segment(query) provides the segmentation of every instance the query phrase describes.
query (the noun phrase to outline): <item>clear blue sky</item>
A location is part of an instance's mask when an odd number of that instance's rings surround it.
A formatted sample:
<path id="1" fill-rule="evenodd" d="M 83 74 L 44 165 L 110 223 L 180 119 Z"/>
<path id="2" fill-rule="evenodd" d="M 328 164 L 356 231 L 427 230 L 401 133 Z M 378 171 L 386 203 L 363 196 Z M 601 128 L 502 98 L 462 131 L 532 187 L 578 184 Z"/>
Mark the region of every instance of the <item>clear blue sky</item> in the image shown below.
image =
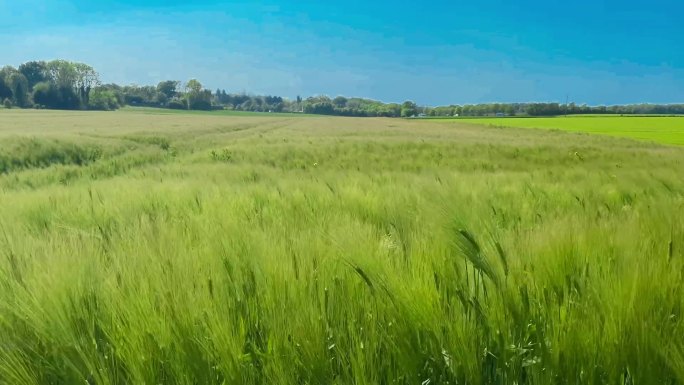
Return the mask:
<path id="1" fill-rule="evenodd" d="M 684 102 L 684 3 L 680 0 L 578 0 L 572 1 L 504 0 L 408 2 L 371 0 L 250 2 L 246 1 L 180 1 L 0 0 L 0 65 L 17 65 L 27 60 L 61 58 L 93 64 L 105 82 L 153 84 L 161 80 L 197 78 L 210 89 L 223 88 L 230 92 L 268 93 L 289 97 L 317 94 L 361 96 L 388 101 L 412 100 L 427 105 L 486 102 L 563 101 L 567 95 L 577 103 L 608 104 L 643 102 Z"/>

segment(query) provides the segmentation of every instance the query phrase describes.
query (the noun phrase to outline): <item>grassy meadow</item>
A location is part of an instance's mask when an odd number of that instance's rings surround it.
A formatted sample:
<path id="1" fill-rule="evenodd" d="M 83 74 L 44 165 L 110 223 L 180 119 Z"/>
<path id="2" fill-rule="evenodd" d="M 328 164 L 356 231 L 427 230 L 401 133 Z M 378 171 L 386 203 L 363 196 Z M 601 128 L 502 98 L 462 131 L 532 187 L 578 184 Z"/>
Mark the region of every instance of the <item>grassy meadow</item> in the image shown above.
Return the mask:
<path id="1" fill-rule="evenodd" d="M 684 116 L 611 116 L 607 115 L 599 116 L 586 116 L 578 115 L 576 116 L 540 118 L 464 118 L 459 120 L 463 122 L 505 127 L 555 129 L 573 132 L 582 132 L 645 140 L 665 144 L 684 145 Z"/>
<path id="2" fill-rule="evenodd" d="M 492 127 L 462 121 L 440 122 L 394 119 L 162 113 L 130 109 L 116 112 L 0 111 L 0 384 L 179 384 L 684 384 L 684 148 L 614 137 L 549 130 Z M 598 131 L 610 129 L 616 120 L 595 118 L 583 122 Z"/>

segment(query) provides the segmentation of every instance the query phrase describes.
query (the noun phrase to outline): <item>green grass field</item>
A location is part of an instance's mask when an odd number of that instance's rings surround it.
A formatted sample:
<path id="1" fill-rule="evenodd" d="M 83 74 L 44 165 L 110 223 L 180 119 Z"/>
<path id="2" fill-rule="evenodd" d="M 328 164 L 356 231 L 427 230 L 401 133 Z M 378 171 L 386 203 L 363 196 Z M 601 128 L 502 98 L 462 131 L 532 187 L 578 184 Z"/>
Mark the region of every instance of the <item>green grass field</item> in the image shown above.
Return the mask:
<path id="1" fill-rule="evenodd" d="M 446 124 L 417 120 L 161 113 L 155 111 L 71 112 L 0 110 L 0 384 L 422 384 L 684 384 L 684 148 L 603 136 L 558 131 L 491 127 L 459 121 Z M 566 119 L 601 131 L 632 119 Z"/>
<path id="2" fill-rule="evenodd" d="M 463 118 L 455 121 L 505 127 L 555 129 L 574 132 L 582 132 L 645 140 L 665 144 L 684 145 L 684 117 L 644 116 L 569 116 L 567 117 L 535 118 L 481 118 L 477 119 Z M 442 122 L 452 122 L 453 120 L 442 120 Z"/>

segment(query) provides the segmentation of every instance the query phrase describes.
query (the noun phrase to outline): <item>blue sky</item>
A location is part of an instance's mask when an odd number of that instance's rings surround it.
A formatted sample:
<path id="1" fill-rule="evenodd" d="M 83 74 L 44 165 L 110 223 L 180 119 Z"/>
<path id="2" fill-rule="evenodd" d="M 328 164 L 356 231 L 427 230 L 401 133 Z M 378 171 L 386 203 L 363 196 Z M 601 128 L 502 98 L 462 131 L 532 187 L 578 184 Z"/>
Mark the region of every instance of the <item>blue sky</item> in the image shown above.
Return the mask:
<path id="1" fill-rule="evenodd" d="M 597 0 L 555 1 L 524 0 L 438 1 L 274 1 L 266 2 L 230 1 L 171 1 L 0 0 L 0 65 L 17 65 L 27 60 L 61 58 L 93 64 L 105 82 L 155 84 L 161 80 L 198 78 L 208 88 L 239 92 L 275 94 L 292 98 L 317 94 L 359 96 L 398 102 L 408 99 L 427 105 L 490 102 L 565 101 L 566 95 L 576 103 L 605 104 L 646 102 L 661 103 L 684 102 L 684 2 L 672 0 Z"/>

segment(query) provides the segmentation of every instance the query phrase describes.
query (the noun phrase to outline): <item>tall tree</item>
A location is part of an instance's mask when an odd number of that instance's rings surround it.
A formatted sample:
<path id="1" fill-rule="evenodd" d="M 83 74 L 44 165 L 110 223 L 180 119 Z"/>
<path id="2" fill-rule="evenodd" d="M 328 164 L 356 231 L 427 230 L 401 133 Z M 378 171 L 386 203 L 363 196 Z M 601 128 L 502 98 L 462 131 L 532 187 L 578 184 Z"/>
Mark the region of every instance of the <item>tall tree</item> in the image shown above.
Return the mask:
<path id="1" fill-rule="evenodd" d="M 34 86 L 39 83 L 47 80 L 47 72 L 46 63 L 43 61 L 29 61 L 29 62 L 22 64 L 18 67 L 18 71 L 22 73 L 26 78 L 28 82 L 29 91 L 32 91 Z"/>
<path id="2" fill-rule="evenodd" d="M 29 87 L 28 82 L 25 76 L 21 73 L 17 71 L 10 74 L 7 78 L 5 82 L 8 85 L 12 92 L 14 105 L 21 107 L 27 107 L 29 104 Z"/>
<path id="3" fill-rule="evenodd" d="M 199 94 L 201 91 L 203 87 L 202 85 L 199 81 L 195 79 L 190 79 L 186 84 L 185 89 L 186 87 L 186 92 L 191 93 Z"/>
<path id="4" fill-rule="evenodd" d="M 346 107 L 347 102 L 347 98 L 346 98 L 342 96 L 337 96 L 337 97 L 332 100 L 334 101 L 332 101 L 335 106 L 339 108 L 343 108 Z"/>
<path id="5" fill-rule="evenodd" d="M 75 91 L 78 93 L 81 100 L 84 105 L 88 105 L 90 92 L 92 88 L 100 85 L 99 74 L 94 69 L 94 68 L 86 64 L 80 63 L 71 63 L 76 72 Z"/>
<path id="6" fill-rule="evenodd" d="M 174 98 L 178 93 L 178 88 L 180 84 L 180 81 L 166 80 L 168 81 L 163 81 L 158 83 L 157 87 L 157 91 L 165 95 L 169 99 Z"/>
<path id="7" fill-rule="evenodd" d="M 190 79 L 186 84 L 186 95 L 188 107 L 190 109 L 207 110 L 211 109 L 211 101 L 212 95 L 210 90 L 204 90 L 202 85 L 199 81 L 195 79 Z"/>
<path id="8" fill-rule="evenodd" d="M 64 87 L 75 88 L 78 76 L 77 70 L 72 63 L 65 60 L 54 60 L 46 63 L 46 74 L 49 81 L 60 87 Z"/>
<path id="9" fill-rule="evenodd" d="M 9 75 L 11 73 L 4 68 L 0 70 L 0 102 L 4 101 L 6 99 L 11 99 L 13 96 L 12 90 L 6 82 L 6 79 Z"/>
<path id="10" fill-rule="evenodd" d="M 410 117 L 416 115 L 418 110 L 417 106 L 414 102 L 410 101 L 406 101 L 402 104 L 401 109 L 401 117 Z"/>

